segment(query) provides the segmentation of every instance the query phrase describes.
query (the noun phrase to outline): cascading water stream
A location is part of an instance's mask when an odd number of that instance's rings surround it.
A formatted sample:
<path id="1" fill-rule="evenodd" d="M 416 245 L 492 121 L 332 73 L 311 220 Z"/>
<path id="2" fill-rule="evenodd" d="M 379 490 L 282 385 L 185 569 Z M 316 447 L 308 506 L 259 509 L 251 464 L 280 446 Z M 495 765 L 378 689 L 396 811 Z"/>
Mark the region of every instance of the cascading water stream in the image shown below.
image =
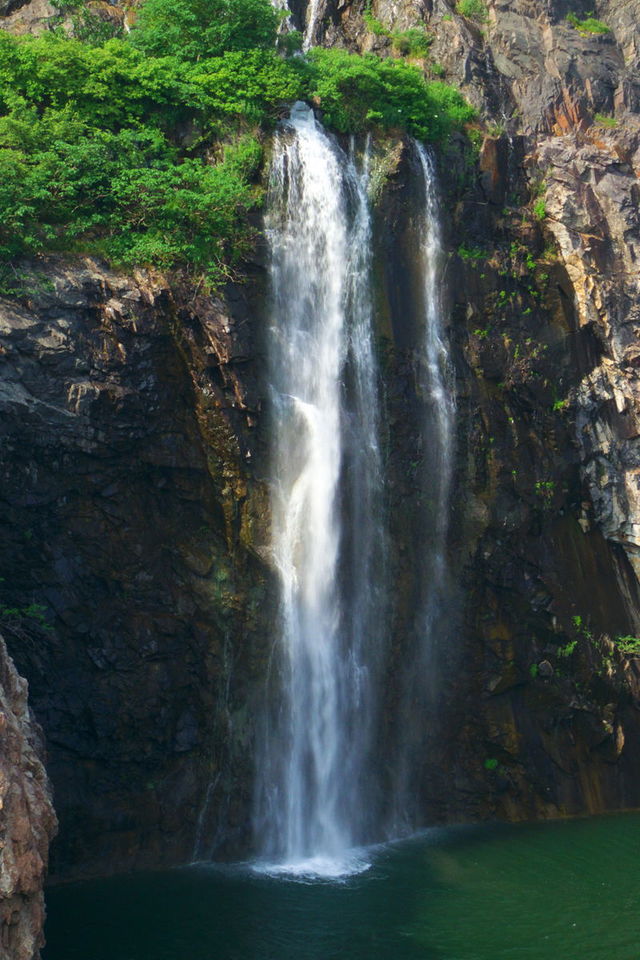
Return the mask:
<path id="1" fill-rule="evenodd" d="M 432 158 L 423 145 L 416 142 L 424 193 L 424 210 L 419 229 L 421 240 L 420 254 L 422 267 L 425 323 L 423 391 L 428 401 L 428 415 L 425 433 L 427 457 L 427 472 L 426 485 L 432 492 L 429 580 L 424 614 L 425 637 L 428 647 L 442 600 L 442 594 L 446 577 L 446 544 L 449 526 L 449 506 L 452 474 L 455 414 L 455 395 L 452 386 L 450 365 L 444 327 L 444 314 L 442 301 L 444 256 L 440 224 L 437 181 Z"/>
<path id="2" fill-rule="evenodd" d="M 381 672 L 390 633 L 386 591 L 387 570 L 377 365 L 373 348 L 372 227 L 368 195 L 370 144 L 359 158 L 353 143 L 348 154 L 323 130 L 308 107 L 298 103 L 275 137 L 265 226 L 270 250 L 271 307 L 269 354 L 272 415 L 272 554 L 280 579 L 280 619 L 271 662 L 262 747 L 258 756 L 255 827 L 263 870 L 335 877 L 367 866 L 355 849 L 381 834 L 380 757 L 376 755 L 385 687 Z M 442 260 L 433 169 L 428 153 L 417 147 L 424 187 L 424 210 L 419 229 L 425 335 L 418 377 L 430 420 L 423 437 L 431 467 L 422 481 L 429 485 L 432 502 L 427 589 L 421 624 L 427 646 L 445 581 L 445 548 L 450 480 L 453 408 L 447 383 L 447 364 L 439 290 Z M 407 762 L 398 761 L 398 783 L 409 784 Z M 395 805 L 406 802 L 399 788 Z"/>
<path id="3" fill-rule="evenodd" d="M 346 872 L 345 852 L 360 840 L 372 704 L 370 650 L 364 651 L 364 629 L 373 623 L 372 611 L 380 594 L 371 583 L 371 566 L 380 548 L 380 511 L 376 510 L 380 481 L 375 370 L 371 341 L 370 228 L 366 189 L 353 157 L 349 160 L 316 122 L 311 109 L 299 103 L 275 139 L 266 225 L 271 254 L 272 314 L 270 349 L 273 443 L 272 548 L 281 583 L 280 643 L 274 654 L 283 702 L 271 714 L 259 772 L 257 826 L 264 857 L 289 869 L 326 874 Z M 357 523 L 350 519 L 356 502 Z"/>
<path id="4" fill-rule="evenodd" d="M 414 141 L 421 181 L 422 204 L 415 228 L 417 235 L 424 335 L 421 354 L 417 359 L 417 387 L 424 404 L 424 416 L 421 429 L 423 464 L 420 476 L 424 506 L 422 520 L 426 549 L 422 557 L 423 583 L 421 600 L 416 611 L 416 647 L 405 653 L 406 661 L 403 668 L 401 707 L 406 717 L 413 713 L 424 716 L 437 700 L 437 644 L 446 630 L 448 592 L 447 543 L 449 529 L 455 426 L 455 395 L 445 329 L 445 314 L 443 306 L 444 261 L 437 179 L 432 157 L 421 143 Z M 406 834 L 415 828 L 418 817 L 415 800 L 418 790 L 415 780 L 415 767 L 424 763 L 420 740 L 416 749 L 401 722 L 395 754 L 392 813 L 389 831 L 395 835 Z"/>

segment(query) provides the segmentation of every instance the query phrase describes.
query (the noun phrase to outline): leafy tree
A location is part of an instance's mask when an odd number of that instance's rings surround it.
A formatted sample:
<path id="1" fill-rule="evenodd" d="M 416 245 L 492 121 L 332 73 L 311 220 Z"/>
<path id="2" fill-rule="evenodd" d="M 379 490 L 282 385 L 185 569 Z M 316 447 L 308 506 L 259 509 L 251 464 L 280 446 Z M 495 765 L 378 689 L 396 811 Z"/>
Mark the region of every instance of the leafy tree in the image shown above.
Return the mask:
<path id="1" fill-rule="evenodd" d="M 140 9 L 130 36 L 131 43 L 152 56 L 170 55 L 196 62 L 205 57 L 218 56 L 227 51 L 247 50 L 257 48 L 272 48 L 275 44 L 280 16 L 268 0 L 147 0 Z"/>
<path id="2" fill-rule="evenodd" d="M 278 15 L 265 0 L 146 0 L 131 38 L 79 40 L 56 31 L 40 36 L 14 37 L 0 31 L 0 262 L 47 250 L 87 251 L 127 267 L 139 264 L 199 273 L 215 283 L 229 274 L 247 250 L 253 234 L 249 214 L 262 198 L 256 175 L 262 157 L 261 131 L 273 124 L 291 102 L 301 98 L 320 105 L 326 124 L 342 134 L 377 127 L 405 129 L 421 139 L 441 140 L 473 116 L 473 110 L 451 86 L 425 80 L 420 70 L 401 60 L 355 55 L 339 50 L 313 50 L 305 57 L 284 57 L 274 48 Z M 80 16 L 83 0 L 65 0 Z"/>
<path id="3" fill-rule="evenodd" d="M 395 59 L 381 59 L 373 54 L 358 56 L 341 50 L 316 48 L 310 51 L 308 58 L 308 96 L 318 100 L 328 125 L 341 132 L 359 131 L 371 124 L 390 128 L 405 128 L 419 139 L 440 140 L 448 136 L 452 129 L 472 119 L 476 112 L 455 89 L 438 81 L 427 82 L 417 67 Z"/>

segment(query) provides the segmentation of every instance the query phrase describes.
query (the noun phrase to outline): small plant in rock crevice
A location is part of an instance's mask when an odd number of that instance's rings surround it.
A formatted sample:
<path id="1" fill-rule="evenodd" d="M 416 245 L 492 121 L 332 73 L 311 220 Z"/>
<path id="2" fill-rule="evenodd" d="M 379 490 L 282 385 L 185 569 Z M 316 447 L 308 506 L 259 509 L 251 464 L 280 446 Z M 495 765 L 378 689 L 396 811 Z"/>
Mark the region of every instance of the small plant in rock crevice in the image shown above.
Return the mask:
<path id="1" fill-rule="evenodd" d="M 481 0 L 458 0 L 455 9 L 458 14 L 471 21 L 481 24 L 488 22 L 488 11 L 485 3 Z"/>
<path id="2" fill-rule="evenodd" d="M 626 636 L 617 636 L 613 639 L 616 646 L 622 653 L 640 656 L 640 638 L 639 638 L 628 635 Z"/>
<path id="3" fill-rule="evenodd" d="M 602 127 L 609 129 L 613 129 L 617 127 L 618 123 L 617 119 L 614 117 L 604 115 L 600 113 L 596 113 L 594 119 L 595 123 Z"/>
<path id="4" fill-rule="evenodd" d="M 45 615 L 47 611 L 47 607 L 37 603 L 32 603 L 25 606 L 11 606 L 4 604 L 0 604 L 0 624 L 17 623 L 23 623 L 30 620 L 36 622 L 39 626 L 48 631 L 53 630 Z"/>
<path id="5" fill-rule="evenodd" d="M 409 28 L 402 31 L 398 31 L 385 27 L 382 21 L 372 15 L 370 3 L 363 13 L 363 19 L 368 30 L 376 36 L 382 36 L 388 38 L 391 42 L 392 49 L 403 56 L 409 56 L 419 58 L 426 58 L 434 38 L 423 26 Z"/>
<path id="6" fill-rule="evenodd" d="M 572 640 L 557 649 L 557 656 L 565 659 L 571 656 L 575 650 L 578 640 Z"/>
<path id="7" fill-rule="evenodd" d="M 545 200 L 541 198 L 534 203 L 532 211 L 534 219 L 538 221 L 542 221 L 546 218 L 547 214 L 547 208 Z"/>
<path id="8" fill-rule="evenodd" d="M 463 243 L 458 248 L 457 252 L 459 257 L 465 261 L 476 262 L 487 259 L 487 255 L 486 251 L 479 247 L 475 246 L 468 246 Z"/>
<path id="9" fill-rule="evenodd" d="M 544 480 L 535 482 L 535 489 L 536 495 L 540 497 L 544 501 L 548 503 L 552 500 L 555 492 L 555 481 L 551 480 Z"/>
<path id="10" fill-rule="evenodd" d="M 569 13 L 566 18 L 568 22 L 572 26 L 582 34 L 585 35 L 589 34 L 594 35 L 605 35 L 610 33 L 611 29 L 601 21 L 597 19 L 591 14 L 587 15 L 582 21 L 575 13 Z"/>

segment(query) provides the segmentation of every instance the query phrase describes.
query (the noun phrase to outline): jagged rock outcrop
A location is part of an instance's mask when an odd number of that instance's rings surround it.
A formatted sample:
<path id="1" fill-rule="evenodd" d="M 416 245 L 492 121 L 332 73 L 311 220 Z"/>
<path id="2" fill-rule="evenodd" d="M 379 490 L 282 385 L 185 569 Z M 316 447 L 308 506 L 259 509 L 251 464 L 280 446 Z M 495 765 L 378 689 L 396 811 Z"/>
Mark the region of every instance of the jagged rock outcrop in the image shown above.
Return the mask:
<path id="1" fill-rule="evenodd" d="M 49 843 L 57 829 L 47 777 L 43 764 L 44 753 L 41 732 L 30 711 L 27 699 L 27 682 L 17 674 L 4 642 L 0 637 L 0 954 L 4 960 L 35 960 L 43 943 L 44 911 L 44 897 L 43 888 L 48 858 Z"/>
<path id="2" fill-rule="evenodd" d="M 628 117 L 621 130 L 592 127 L 579 144 L 572 137 L 543 141 L 535 158 L 540 169 L 546 171 L 547 228 L 556 241 L 573 288 L 578 326 L 591 331 L 599 355 L 576 389 L 576 435 L 581 448 L 581 458 L 598 524 L 608 538 L 623 545 L 639 574 L 638 557 L 640 550 L 640 455 L 638 417 L 640 413 L 638 374 L 640 319 L 640 275 L 637 262 L 640 251 L 640 218 L 638 204 L 640 197 L 640 117 Z"/>

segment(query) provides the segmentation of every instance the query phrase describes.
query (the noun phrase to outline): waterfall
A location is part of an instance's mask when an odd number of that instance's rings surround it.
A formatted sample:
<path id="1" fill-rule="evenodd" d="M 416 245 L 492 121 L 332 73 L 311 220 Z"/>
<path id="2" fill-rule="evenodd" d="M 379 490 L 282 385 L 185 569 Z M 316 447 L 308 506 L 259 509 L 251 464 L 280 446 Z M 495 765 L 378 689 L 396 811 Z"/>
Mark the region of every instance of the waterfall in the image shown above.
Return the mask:
<path id="1" fill-rule="evenodd" d="M 366 834 L 367 763 L 373 720 L 372 687 L 379 620 L 375 613 L 381 595 L 375 581 L 383 567 L 380 500 L 381 474 L 377 427 L 376 371 L 371 340 L 370 223 L 366 191 L 367 151 L 359 169 L 353 148 L 348 157 L 317 123 L 310 108 L 299 103 L 275 138 L 266 223 L 270 251 L 272 303 L 269 346 L 272 413 L 272 551 L 280 578 L 281 604 L 278 642 L 274 651 L 273 671 L 280 700 L 268 716 L 264 747 L 259 764 L 256 828 L 264 857 L 289 869 L 326 874 L 345 872 L 345 853 Z"/>
<path id="2" fill-rule="evenodd" d="M 451 371 L 444 327 L 444 314 L 442 301 L 444 256 L 441 232 L 437 182 L 432 158 L 423 145 L 416 142 L 424 193 L 424 206 L 419 228 L 421 238 L 420 253 L 423 285 L 425 329 L 424 340 L 424 363 L 421 386 L 427 402 L 427 420 L 425 433 L 426 469 L 425 487 L 432 491 L 431 530 L 429 545 L 427 597 L 424 607 L 424 632 L 428 647 L 442 603 L 446 576 L 446 544 L 449 526 L 449 506 L 453 459 L 455 395 L 451 382 Z"/>
<path id="3" fill-rule="evenodd" d="M 347 152 L 323 130 L 309 107 L 298 103 L 275 135 L 265 221 L 270 257 L 271 304 L 268 337 L 270 396 L 272 554 L 280 585 L 280 609 L 270 667 L 258 755 L 254 826 L 260 855 L 259 870 L 335 877 L 367 866 L 357 848 L 380 837 L 384 804 L 394 806 L 394 825 L 408 820 L 411 752 L 398 742 L 394 797 L 381 798 L 380 739 L 386 695 L 383 665 L 389 666 L 390 618 L 388 607 L 383 465 L 380 446 L 380 401 L 373 339 L 372 228 L 369 195 L 370 142 L 359 153 L 353 140 Z M 454 410 L 450 388 L 440 292 L 443 258 L 433 164 L 425 148 L 417 146 L 423 198 L 417 224 L 421 285 L 416 296 L 424 330 L 418 361 L 418 388 L 426 413 L 420 434 L 425 463 L 422 480 L 429 507 L 424 522 L 427 539 L 423 601 L 417 614 L 420 648 L 403 668 L 390 662 L 406 706 L 411 701 L 438 624 L 446 580 L 446 550 Z"/>
<path id="4" fill-rule="evenodd" d="M 306 23 L 303 35 L 303 50 L 307 52 L 317 41 L 317 36 L 318 26 L 321 14 L 325 10 L 321 9 L 321 0 L 310 0 L 306 13 Z"/>
<path id="5" fill-rule="evenodd" d="M 448 606 L 450 587 L 448 579 L 447 556 L 454 447 L 455 395 L 445 327 L 445 313 L 443 305 L 444 263 L 438 184 L 432 156 L 421 143 L 413 142 L 417 158 L 422 201 L 414 227 L 418 243 L 418 263 L 421 280 L 422 343 L 417 360 L 417 389 L 423 403 L 424 415 L 418 427 L 423 455 L 420 476 L 423 506 L 420 521 L 425 549 L 420 559 L 423 582 L 415 620 L 415 647 L 405 650 L 401 684 L 400 719 L 395 752 L 390 833 L 396 835 L 414 830 L 419 817 L 416 798 L 421 794 L 416 772 L 424 765 L 424 731 L 410 729 L 412 717 L 433 715 L 437 699 L 437 663 L 438 643 L 446 633 L 451 612 Z"/>
<path id="6" fill-rule="evenodd" d="M 318 42 L 318 30 L 321 19 L 325 12 L 326 0 L 309 0 L 304 11 L 302 29 L 302 49 L 306 52 Z M 271 5 L 284 16 L 280 24 L 279 33 L 287 33 L 297 27 L 298 15 L 292 10 L 289 0 L 271 0 Z"/>

